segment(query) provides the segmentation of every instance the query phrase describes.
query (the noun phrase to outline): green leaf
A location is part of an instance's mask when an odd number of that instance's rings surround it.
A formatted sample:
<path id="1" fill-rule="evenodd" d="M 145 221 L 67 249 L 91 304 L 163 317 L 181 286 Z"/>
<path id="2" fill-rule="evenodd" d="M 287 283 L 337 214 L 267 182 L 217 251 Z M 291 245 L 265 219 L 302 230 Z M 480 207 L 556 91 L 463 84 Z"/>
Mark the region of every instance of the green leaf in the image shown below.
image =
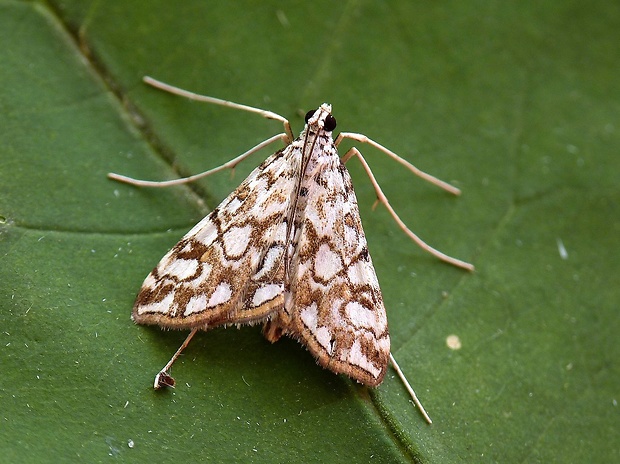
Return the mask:
<path id="1" fill-rule="evenodd" d="M 1 454 L 7 462 L 104 461 L 109 456 L 130 461 L 301 462 L 614 462 L 620 456 L 618 406 L 618 250 L 620 246 L 618 151 L 620 7 L 612 2 L 432 2 L 199 2 L 83 2 L 62 0 L 45 2 L 0 2 L 0 237 Z M 197 335 L 173 370 L 179 387 L 169 392 L 152 391 L 152 379 L 187 334 L 134 326 L 129 317 L 133 299 L 145 275 L 186 231 L 231 191 L 270 150 L 237 167 L 233 176 L 218 173 L 189 187 L 138 189 L 107 180 L 108 171 L 146 179 L 172 178 L 215 167 L 281 130 L 279 124 L 254 115 L 197 103 L 157 91 L 140 83 L 145 74 L 197 92 L 269 109 L 288 117 L 298 133 L 306 111 L 325 101 L 332 102 L 339 130 L 364 133 L 423 169 L 462 188 L 463 196 L 455 199 L 416 178 L 374 149 L 358 144 L 399 216 L 430 245 L 477 265 L 473 275 L 440 263 L 415 247 L 380 206 L 373 212 L 374 191 L 356 160 L 349 162 L 371 251 L 388 311 L 393 351 L 435 422 L 427 427 L 392 372 L 375 391 L 319 368 L 304 348 L 291 339 L 269 345 L 256 327 L 218 329 Z M 445 342 L 449 335 L 458 335 L 462 348 L 452 351 Z"/>

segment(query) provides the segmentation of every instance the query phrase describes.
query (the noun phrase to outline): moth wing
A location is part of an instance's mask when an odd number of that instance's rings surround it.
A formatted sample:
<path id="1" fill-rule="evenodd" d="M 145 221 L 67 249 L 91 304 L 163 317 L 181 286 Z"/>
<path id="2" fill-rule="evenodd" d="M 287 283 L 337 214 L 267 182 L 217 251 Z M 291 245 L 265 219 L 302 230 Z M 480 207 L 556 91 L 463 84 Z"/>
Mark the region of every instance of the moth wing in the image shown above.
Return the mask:
<path id="1" fill-rule="evenodd" d="M 284 274 L 283 259 L 292 194 L 299 176 L 299 161 L 289 146 L 269 157 L 257 168 L 216 208 L 185 235 L 161 260 L 145 280 L 137 297 L 131 317 L 138 324 L 153 324 L 169 328 L 205 328 L 219 325 L 260 322 L 283 305 Z"/>
<path id="2" fill-rule="evenodd" d="M 290 284 L 285 294 L 284 323 L 283 331 L 300 339 L 323 367 L 337 373 L 343 373 L 366 385 L 375 386 L 381 383 L 388 366 L 390 346 L 386 313 L 377 279 L 368 250 L 357 203 L 350 176 L 335 152 L 321 159 L 311 177 L 305 177 L 302 187 L 307 189 L 304 204 L 299 204 L 297 209 L 295 242 L 288 276 Z"/>

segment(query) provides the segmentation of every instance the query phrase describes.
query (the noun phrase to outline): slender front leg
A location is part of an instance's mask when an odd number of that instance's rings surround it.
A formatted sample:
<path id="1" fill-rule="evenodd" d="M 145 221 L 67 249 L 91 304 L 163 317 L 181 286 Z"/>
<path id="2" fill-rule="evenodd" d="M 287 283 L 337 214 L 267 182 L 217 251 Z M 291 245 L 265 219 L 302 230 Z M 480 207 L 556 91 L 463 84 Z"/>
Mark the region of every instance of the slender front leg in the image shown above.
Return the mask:
<path id="1" fill-rule="evenodd" d="M 143 81 L 149 85 L 164 91 L 196 101 L 204 102 L 232 108 L 258 114 L 265 118 L 279 121 L 283 123 L 284 128 L 287 138 L 287 145 L 293 141 L 294 137 L 288 120 L 282 116 L 276 113 L 258 108 L 212 97 L 198 94 L 173 86 L 157 80 L 148 76 L 144 76 Z"/>
<path id="2" fill-rule="evenodd" d="M 234 169 L 241 161 L 265 147 L 278 140 L 286 141 L 286 134 L 282 133 L 277 135 L 273 136 L 233 159 L 219 166 L 207 171 L 184 178 L 176 179 L 165 181 L 154 181 L 140 180 L 114 173 L 108 173 L 108 178 L 124 183 L 136 186 L 145 187 L 165 187 L 187 183 L 191 182 L 210 175 L 225 169 Z"/>
<path id="3" fill-rule="evenodd" d="M 466 262 L 449 256 L 436 249 L 429 245 L 409 229 L 396 213 L 389 203 L 387 198 L 380 187 L 369 166 L 360 152 L 353 146 L 342 158 L 343 162 L 347 161 L 353 156 L 357 156 L 371 181 L 372 185 L 374 186 L 378 201 L 386 207 L 393 218 L 402 230 L 421 248 L 439 259 L 455 266 L 460 267 L 469 271 L 473 271 L 475 267 L 471 264 Z"/>
<path id="4" fill-rule="evenodd" d="M 414 174 L 419 177 L 457 196 L 461 194 L 461 190 L 448 183 L 437 178 L 419 169 L 406 160 L 382 145 L 362 134 L 356 133 L 343 132 L 338 135 L 335 142 L 336 146 L 345 138 L 347 138 L 371 145 L 390 157 L 399 163 L 403 165 Z M 343 162 L 347 162 L 347 154 L 343 158 Z"/>

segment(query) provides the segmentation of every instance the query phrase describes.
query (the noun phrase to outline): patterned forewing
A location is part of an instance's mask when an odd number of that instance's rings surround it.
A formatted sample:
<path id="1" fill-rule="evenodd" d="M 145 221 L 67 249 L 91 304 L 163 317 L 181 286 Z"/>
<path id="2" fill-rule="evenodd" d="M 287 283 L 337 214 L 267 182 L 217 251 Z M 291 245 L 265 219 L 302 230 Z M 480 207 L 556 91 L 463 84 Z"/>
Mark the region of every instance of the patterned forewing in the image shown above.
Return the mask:
<path id="1" fill-rule="evenodd" d="M 134 321 L 141 324 L 154 324 L 171 328 L 206 328 L 218 325 L 260 322 L 283 305 L 283 282 L 284 276 L 283 257 L 292 198 L 299 175 L 300 163 L 289 146 L 270 157 L 250 174 L 237 189 L 181 239 L 162 259 L 145 280 L 136 300 L 132 316 Z"/>
<path id="2" fill-rule="evenodd" d="M 379 286 L 369 253 L 350 176 L 338 157 L 335 146 L 328 144 L 315 152 L 303 177 L 301 192 L 306 195 L 299 197 L 295 221 L 296 227 L 283 315 L 285 330 L 299 336 L 321 365 L 337 373 L 343 373 L 366 385 L 375 386 L 381 383 L 387 369 L 390 347 L 386 314 Z"/>

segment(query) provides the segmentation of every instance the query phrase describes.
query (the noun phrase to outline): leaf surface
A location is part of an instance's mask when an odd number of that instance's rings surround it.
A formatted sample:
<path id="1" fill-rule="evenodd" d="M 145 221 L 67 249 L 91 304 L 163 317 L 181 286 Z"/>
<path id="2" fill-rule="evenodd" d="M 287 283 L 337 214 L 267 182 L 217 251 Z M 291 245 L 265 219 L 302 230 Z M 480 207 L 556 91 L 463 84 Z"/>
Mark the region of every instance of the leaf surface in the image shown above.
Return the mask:
<path id="1" fill-rule="evenodd" d="M 9 461 L 104 461 L 109 455 L 130 461 L 309 462 L 611 462 L 618 459 L 619 320 L 617 316 L 620 236 L 618 147 L 620 8 L 610 2 L 478 3 L 453 2 L 421 5 L 410 2 L 236 2 L 84 2 L 62 0 L 46 2 L 0 2 L 0 128 L 0 352 L 2 357 L 0 454 Z M 374 391 L 319 368 L 303 347 L 291 340 L 267 344 L 256 327 L 217 329 L 197 336 L 173 370 L 179 385 L 174 391 L 153 392 L 152 379 L 187 334 L 135 326 L 128 317 L 141 280 L 174 243 L 237 185 L 271 151 L 267 149 L 229 174 L 214 175 L 190 187 L 138 189 L 107 180 L 110 171 L 146 179 L 164 179 L 199 172 L 229 160 L 283 128 L 255 115 L 194 103 L 147 88 L 140 80 L 146 74 L 195 92 L 269 109 L 284 115 L 299 132 L 305 112 L 326 101 L 333 105 L 339 130 L 366 134 L 425 170 L 460 187 L 464 194 L 456 199 L 413 177 L 378 151 L 358 144 L 399 216 L 427 242 L 449 254 L 475 263 L 473 275 L 438 262 L 415 247 L 380 207 L 373 211 L 374 191 L 356 160 L 349 162 L 368 240 L 388 311 L 393 350 L 435 423 L 425 425 L 393 373 Z M 457 335 L 463 346 L 454 351 L 445 344 L 448 335 Z"/>

